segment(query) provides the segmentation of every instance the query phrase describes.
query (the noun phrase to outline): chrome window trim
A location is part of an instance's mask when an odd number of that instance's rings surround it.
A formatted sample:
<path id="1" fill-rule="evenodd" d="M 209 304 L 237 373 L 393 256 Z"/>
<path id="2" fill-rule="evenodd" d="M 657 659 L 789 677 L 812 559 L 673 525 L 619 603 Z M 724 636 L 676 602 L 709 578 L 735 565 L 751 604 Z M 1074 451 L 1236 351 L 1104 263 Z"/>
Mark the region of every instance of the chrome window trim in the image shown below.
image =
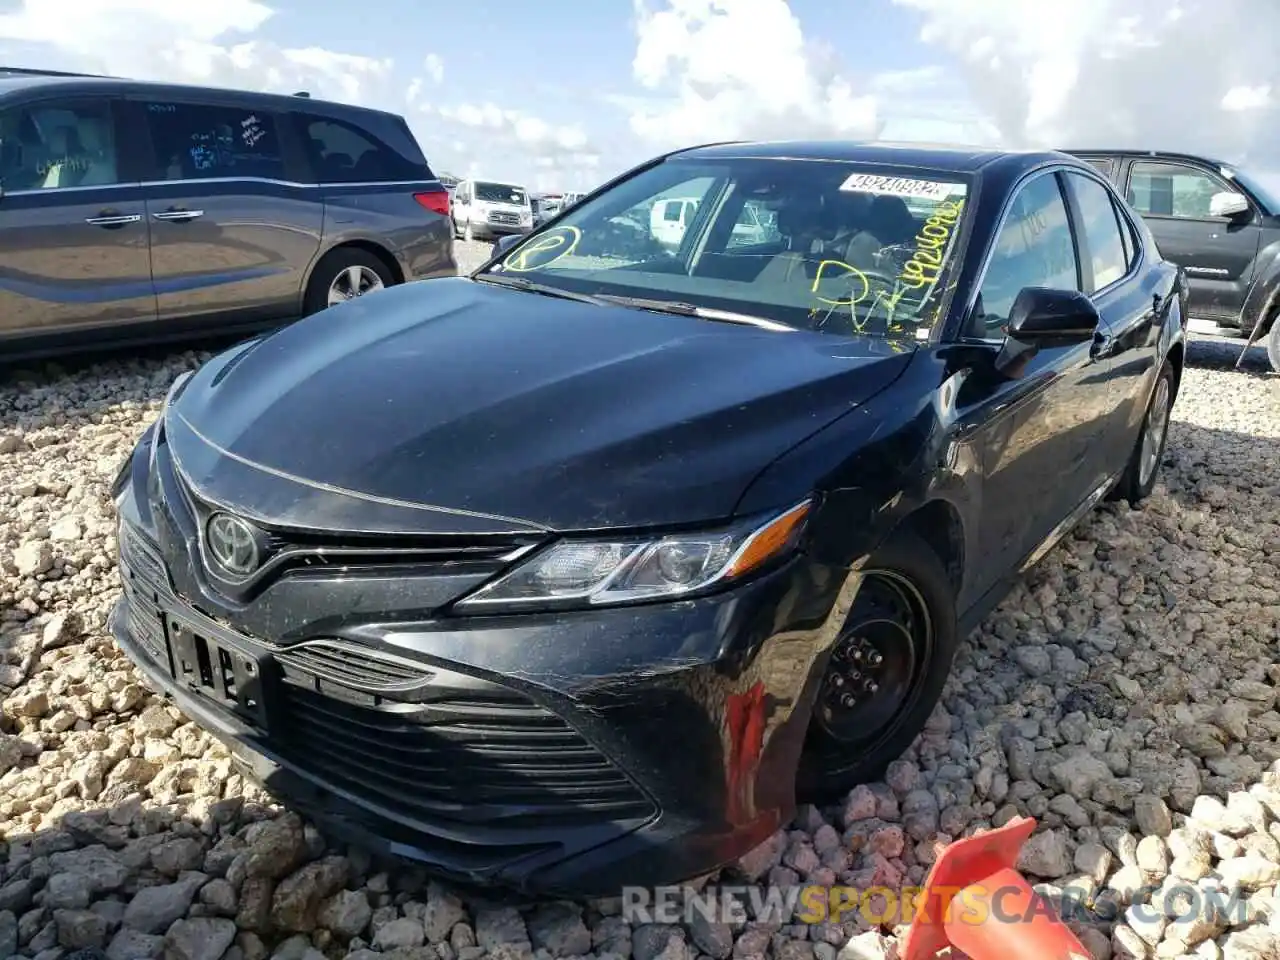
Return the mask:
<path id="1" fill-rule="evenodd" d="M 257 177 L 218 177 L 214 178 L 188 178 L 168 180 L 154 180 L 95 185 L 29 189 L 4 191 L 6 197 L 106 190 L 128 188 L 150 188 L 183 185 L 258 183 L 289 188 L 314 190 L 321 189 L 369 187 L 407 187 L 437 182 L 432 180 L 336 182 L 308 183 Z"/>

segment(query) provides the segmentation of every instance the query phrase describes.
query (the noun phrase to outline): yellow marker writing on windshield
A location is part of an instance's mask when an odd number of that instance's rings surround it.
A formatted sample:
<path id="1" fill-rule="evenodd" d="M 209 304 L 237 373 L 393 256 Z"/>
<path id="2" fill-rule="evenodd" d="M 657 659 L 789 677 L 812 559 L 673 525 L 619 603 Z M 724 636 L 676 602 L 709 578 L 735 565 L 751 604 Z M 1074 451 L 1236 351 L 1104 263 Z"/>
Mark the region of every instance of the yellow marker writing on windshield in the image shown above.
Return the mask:
<path id="1" fill-rule="evenodd" d="M 570 254 L 577 246 L 582 234 L 578 228 L 570 226 L 561 226 L 535 239 L 511 254 L 503 263 L 503 268 L 515 272 L 527 272 L 547 266 Z M 549 254 L 544 260 L 539 256 Z"/>
<path id="2" fill-rule="evenodd" d="M 858 303 L 866 297 L 870 290 L 869 280 L 860 270 L 842 261 L 830 260 L 824 260 L 819 265 L 812 284 L 811 291 L 817 299 L 824 303 L 834 306 L 852 306 Z M 817 295 L 817 291 L 822 280 L 824 271 L 829 267 L 835 267 L 845 271 L 841 277 L 835 278 L 851 277 L 861 282 L 862 290 L 857 296 L 835 300 Z"/>

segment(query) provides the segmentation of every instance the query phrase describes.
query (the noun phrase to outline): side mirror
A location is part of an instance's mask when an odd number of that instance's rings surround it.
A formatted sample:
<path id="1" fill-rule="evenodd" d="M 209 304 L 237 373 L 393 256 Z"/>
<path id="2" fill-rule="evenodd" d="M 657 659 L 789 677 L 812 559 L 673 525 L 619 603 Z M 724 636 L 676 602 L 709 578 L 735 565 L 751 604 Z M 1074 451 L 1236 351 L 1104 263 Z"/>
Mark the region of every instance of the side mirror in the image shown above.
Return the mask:
<path id="1" fill-rule="evenodd" d="M 1247 198 L 1238 193 L 1225 191 L 1213 195 L 1210 201 L 1210 217 L 1233 219 L 1249 212 L 1250 206 Z"/>
<path id="2" fill-rule="evenodd" d="M 517 234 L 509 234 L 501 237 L 494 241 L 492 248 L 492 256 L 496 257 L 502 255 L 520 240 L 523 239 L 523 235 Z"/>
<path id="3" fill-rule="evenodd" d="M 1006 340 L 996 360 L 996 367 L 1004 376 L 1019 377 L 1024 364 L 1041 349 L 1076 345 L 1092 340 L 1101 322 L 1101 318 L 1091 300 L 1081 292 L 1028 286 L 1022 290 L 1012 305 L 1006 330 Z"/>

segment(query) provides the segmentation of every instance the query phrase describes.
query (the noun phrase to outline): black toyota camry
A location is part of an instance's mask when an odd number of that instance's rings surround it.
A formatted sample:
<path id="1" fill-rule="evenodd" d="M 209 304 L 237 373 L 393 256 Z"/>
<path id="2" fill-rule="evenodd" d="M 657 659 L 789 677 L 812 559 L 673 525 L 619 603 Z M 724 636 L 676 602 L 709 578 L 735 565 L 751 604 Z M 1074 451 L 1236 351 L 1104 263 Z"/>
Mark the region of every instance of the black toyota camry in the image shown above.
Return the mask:
<path id="1" fill-rule="evenodd" d="M 800 800 L 828 801 L 877 774 L 911 744 L 940 698 L 958 640 L 996 604 L 1016 577 L 1108 495 L 1140 502 L 1154 487 L 1184 360 L 1185 283 L 1123 200 L 1092 167 L 1065 155 L 822 143 L 731 143 L 677 151 L 624 174 L 529 235 L 507 239 L 475 274 L 379 290 L 227 351 L 177 383 L 116 481 L 123 594 L 112 621 L 120 647 L 194 720 L 227 742 L 247 773 L 334 832 L 454 877 L 548 893 L 589 895 L 688 878 L 734 860 L 787 822 Z"/>

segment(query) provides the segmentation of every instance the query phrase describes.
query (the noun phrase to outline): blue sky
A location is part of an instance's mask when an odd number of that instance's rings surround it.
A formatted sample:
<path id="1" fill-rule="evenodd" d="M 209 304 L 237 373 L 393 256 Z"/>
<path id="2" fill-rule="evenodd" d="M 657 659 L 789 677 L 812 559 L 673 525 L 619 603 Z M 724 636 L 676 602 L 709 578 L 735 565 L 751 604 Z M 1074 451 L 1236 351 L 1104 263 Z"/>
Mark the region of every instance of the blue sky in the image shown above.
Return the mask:
<path id="1" fill-rule="evenodd" d="M 473 0 L 445 5 L 437 0 L 217 0 L 209 5 L 166 0 L 0 0 L 0 61 L 257 89 L 298 90 L 404 113 L 440 171 L 521 181 L 533 189 L 585 189 L 662 150 L 715 139 L 827 137 L 965 141 L 1020 146 L 1110 145 L 1197 150 L 1280 169 L 1280 60 L 1273 52 L 1280 31 L 1280 2 L 1256 0 L 1080 0 L 1052 5 L 1013 0 L 549 0 L 534 4 Z"/>

